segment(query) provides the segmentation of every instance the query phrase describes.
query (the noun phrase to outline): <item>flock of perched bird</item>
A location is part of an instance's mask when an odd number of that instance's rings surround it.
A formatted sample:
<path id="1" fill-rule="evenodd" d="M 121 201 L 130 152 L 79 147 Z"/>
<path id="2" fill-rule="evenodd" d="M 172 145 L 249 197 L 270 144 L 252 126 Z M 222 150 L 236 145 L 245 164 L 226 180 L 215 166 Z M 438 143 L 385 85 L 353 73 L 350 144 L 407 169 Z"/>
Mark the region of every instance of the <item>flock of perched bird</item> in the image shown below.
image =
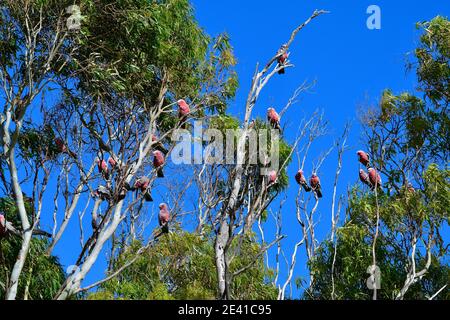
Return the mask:
<path id="1" fill-rule="evenodd" d="M 120 161 L 110 157 L 108 161 L 97 159 L 97 163 L 98 170 L 107 183 L 107 186 L 100 185 L 94 192 L 94 196 L 102 200 L 110 200 L 112 196 L 110 179 L 113 172 L 120 169 Z M 357 151 L 358 161 L 367 168 L 368 173 L 362 169 L 359 170 L 359 176 L 361 181 L 372 189 L 381 188 L 381 178 L 376 169 L 370 166 L 370 159 L 368 154 L 363 151 Z M 146 201 L 153 201 L 149 188 L 150 186 L 150 179 L 146 176 L 142 176 L 137 179 L 133 185 L 128 182 L 124 183 L 117 196 L 118 200 L 123 200 L 128 191 L 133 191 L 140 192 L 143 197 Z M 165 161 L 165 155 L 168 151 L 156 135 L 152 135 L 153 150 L 153 164 L 158 178 L 164 178 L 163 168 Z M 313 172 L 308 183 L 301 168 L 295 175 L 296 182 L 307 192 L 313 191 L 318 198 L 322 198 L 322 190 L 320 180 L 316 173 Z M 177 101 L 178 108 L 179 128 L 185 128 L 188 117 L 190 113 L 190 108 L 186 101 L 182 99 Z M 170 218 L 170 214 L 167 204 L 161 203 L 159 206 L 158 222 L 163 232 L 168 232 L 168 225 Z M 11 233 L 11 234 L 22 235 L 0 212 L 0 238 Z M 274 108 L 268 108 L 267 113 L 267 120 L 272 127 L 281 131 L 280 121 L 280 117 Z M 74 158 L 78 156 L 68 148 L 62 139 L 56 137 L 55 142 L 57 150 L 61 153 L 65 153 Z M 268 178 L 268 188 L 277 183 L 277 171 L 269 171 Z M 286 52 L 279 56 L 278 61 L 279 66 L 283 66 L 287 63 L 288 55 Z M 35 234 L 50 236 L 48 233 L 40 230 L 35 230 Z M 97 217 L 93 217 L 93 227 L 97 228 Z M 283 75 L 286 71 L 281 68 L 278 73 Z"/>

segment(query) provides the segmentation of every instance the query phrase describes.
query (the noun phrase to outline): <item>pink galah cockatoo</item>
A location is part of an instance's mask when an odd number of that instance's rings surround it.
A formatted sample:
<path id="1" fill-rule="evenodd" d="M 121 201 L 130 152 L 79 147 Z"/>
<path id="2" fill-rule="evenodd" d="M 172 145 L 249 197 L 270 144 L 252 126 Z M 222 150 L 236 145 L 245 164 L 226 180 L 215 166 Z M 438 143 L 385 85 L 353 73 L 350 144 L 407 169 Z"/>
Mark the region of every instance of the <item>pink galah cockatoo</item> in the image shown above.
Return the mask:
<path id="1" fill-rule="evenodd" d="M 283 54 L 283 55 L 278 58 L 278 62 L 279 66 L 284 66 L 288 58 L 288 54 L 286 53 Z M 285 68 L 283 68 L 278 71 L 278 74 L 285 74 Z"/>
<path id="2" fill-rule="evenodd" d="M 169 230 L 168 225 L 170 219 L 170 215 L 167 204 L 163 203 L 162 202 L 159 206 L 160 212 L 159 210 L 158 220 L 159 224 L 162 228 L 162 231 L 166 233 L 168 233 Z"/>
<path id="3" fill-rule="evenodd" d="M 16 229 L 11 222 L 7 221 L 6 218 L 3 213 L 0 213 L 0 239 L 3 237 L 8 236 L 11 234 L 20 237 L 22 236 L 22 232 Z M 42 230 L 34 228 L 32 232 L 33 235 L 39 235 L 49 237 L 51 237 L 51 234 Z"/>
<path id="4" fill-rule="evenodd" d="M 164 177 L 164 175 L 162 167 L 164 165 L 165 161 L 164 155 L 161 151 L 157 150 L 156 150 L 152 152 L 154 157 L 153 162 L 153 164 L 157 172 L 157 177 L 162 178 Z"/>
<path id="5" fill-rule="evenodd" d="M 65 153 L 72 157 L 72 158 L 76 159 L 77 157 L 76 153 L 73 152 L 68 149 L 64 141 L 60 138 L 55 138 L 54 140 L 57 150 L 61 153 Z"/>
<path id="6" fill-rule="evenodd" d="M 357 152 L 358 159 L 360 163 L 367 167 L 370 165 L 370 159 L 369 155 L 365 152 L 361 150 Z"/>
<path id="7" fill-rule="evenodd" d="M 317 175 L 313 173 L 310 179 L 310 185 L 312 189 L 316 194 L 318 198 L 322 198 L 322 193 L 320 180 L 318 176 Z"/>
<path id="8" fill-rule="evenodd" d="M 115 168 L 117 164 L 117 162 L 118 161 L 114 160 L 111 156 L 108 160 L 109 165 L 113 168 Z"/>
<path id="9" fill-rule="evenodd" d="M 281 131 L 280 122 L 280 118 L 278 114 L 275 110 L 274 108 L 268 108 L 267 111 L 267 118 L 271 126 Z"/>
<path id="10" fill-rule="evenodd" d="M 286 50 L 286 45 L 284 45 L 279 49 L 277 54 L 280 55 L 277 60 L 278 64 L 278 67 L 284 66 L 289 56 L 287 52 L 281 53 Z M 282 68 L 282 69 L 278 71 L 278 74 L 285 74 L 285 68 Z"/>
<path id="11" fill-rule="evenodd" d="M 276 183 L 277 183 L 277 172 L 274 170 L 273 170 L 268 173 L 268 186 L 270 186 Z"/>
<path id="12" fill-rule="evenodd" d="M 152 137 L 153 148 L 154 150 L 158 150 L 165 154 L 169 153 L 168 152 L 168 151 L 163 144 L 156 135 L 153 134 Z"/>
<path id="13" fill-rule="evenodd" d="M 96 189 L 95 194 L 95 196 L 99 197 L 102 200 L 109 200 L 111 197 L 111 193 L 109 189 L 106 187 L 101 185 Z"/>
<path id="14" fill-rule="evenodd" d="M 144 176 L 136 180 L 134 187 L 135 189 L 139 189 L 144 196 L 145 200 L 148 201 L 153 201 L 153 199 L 150 193 L 149 187 L 150 185 L 150 180 L 148 177 Z"/>
<path id="15" fill-rule="evenodd" d="M 97 164 L 99 172 L 103 175 L 104 178 L 108 180 L 109 178 L 109 171 L 107 163 L 105 160 L 97 160 Z"/>
<path id="16" fill-rule="evenodd" d="M 308 185 L 303 173 L 303 170 L 299 169 L 295 176 L 295 178 L 296 182 L 301 186 L 303 187 L 306 192 L 310 192 L 311 190 L 311 189 Z"/>
<path id="17" fill-rule="evenodd" d="M 359 172 L 359 177 L 361 182 L 369 186 L 370 187 L 372 187 L 372 185 L 370 181 L 369 176 L 363 169 L 360 169 Z"/>
<path id="18" fill-rule="evenodd" d="M 3 237 L 5 237 L 11 234 L 13 234 L 17 236 L 21 236 L 21 232 L 20 232 L 15 228 L 14 227 L 11 222 L 7 221 L 5 215 L 4 217 L 3 213 L 0 213 L 0 239 Z M 33 234 L 36 234 L 36 230 L 33 230 Z"/>
<path id="19" fill-rule="evenodd" d="M 368 171 L 369 179 L 372 186 L 372 188 L 378 187 L 376 188 L 382 188 L 382 182 L 380 174 L 377 171 L 377 170 L 373 168 L 369 168 Z"/>
<path id="20" fill-rule="evenodd" d="M 6 224 L 6 220 L 3 214 L 1 212 L 0 215 L 0 238 L 1 238 L 6 235 L 7 231 Z"/>
<path id="21" fill-rule="evenodd" d="M 184 129 L 185 127 L 186 129 L 186 124 L 187 118 L 190 113 L 190 108 L 186 101 L 182 99 L 181 99 L 177 101 L 178 107 L 178 114 L 180 123 L 180 127 Z"/>

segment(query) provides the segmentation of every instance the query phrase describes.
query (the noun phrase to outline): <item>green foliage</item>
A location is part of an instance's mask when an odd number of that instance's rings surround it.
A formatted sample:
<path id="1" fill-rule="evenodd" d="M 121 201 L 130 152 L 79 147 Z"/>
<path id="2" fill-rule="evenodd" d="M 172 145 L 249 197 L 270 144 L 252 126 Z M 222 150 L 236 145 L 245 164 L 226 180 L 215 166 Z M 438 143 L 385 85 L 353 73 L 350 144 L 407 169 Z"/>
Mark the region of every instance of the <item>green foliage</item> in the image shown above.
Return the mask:
<path id="1" fill-rule="evenodd" d="M 416 49 L 415 54 L 419 64 L 417 68 L 417 74 L 421 84 L 421 88 L 425 94 L 435 105 L 447 108 L 450 94 L 450 22 L 446 17 L 438 16 L 428 22 L 419 23 L 417 27 L 425 31 L 420 39 L 420 46 Z"/>
<path id="2" fill-rule="evenodd" d="M 136 262 L 126 269 L 119 275 L 101 286 L 98 291 L 90 295 L 89 299 L 186 299 L 215 299 L 217 287 L 213 240 L 202 237 L 196 234 L 182 231 L 177 231 L 159 238 L 157 243 L 138 258 Z M 258 259 L 257 263 L 245 273 L 236 277 L 232 290 L 234 299 L 267 299 L 276 297 L 276 288 L 266 283 L 262 259 Z M 258 243 L 246 238 L 241 245 L 242 254 L 235 258 L 230 267 L 232 271 L 238 270 L 252 261 L 260 248 Z M 141 243 L 137 240 L 114 260 L 114 269 L 119 268 L 134 256 Z M 238 243 L 233 243 L 234 248 Z"/>
<path id="3" fill-rule="evenodd" d="M 54 159 L 60 152 L 60 151 L 55 143 L 55 134 L 52 128 L 48 125 L 44 125 L 43 127 L 34 128 L 30 126 L 26 126 L 21 132 L 19 136 L 19 144 L 21 151 L 21 156 L 25 159 L 33 159 L 39 161 Z"/>
<path id="4" fill-rule="evenodd" d="M 169 94 L 166 104 L 181 98 L 201 100 L 197 110 L 200 116 L 206 110 L 224 112 L 228 100 L 234 97 L 237 86 L 237 75 L 232 69 L 236 63 L 228 36 L 224 34 L 212 40 L 200 27 L 193 15 L 192 8 L 188 0 L 166 0 L 162 1 L 134 0 L 125 0 L 119 1 L 104 0 L 100 1 L 82 1 L 80 5 L 83 18 L 81 31 L 74 35 L 73 45 L 77 47 L 71 66 L 65 73 L 77 73 L 78 88 L 93 96 L 93 102 L 97 97 L 113 105 L 118 98 L 132 99 L 138 103 L 145 103 L 147 107 L 155 105 L 162 85 L 166 86 Z M 165 130 L 174 123 L 166 116 L 161 122 L 161 129 Z"/>
<path id="5" fill-rule="evenodd" d="M 33 238 L 31 242 L 30 248 L 19 283 L 17 299 L 24 299 L 26 291 L 28 299 L 52 299 L 65 279 L 65 274 L 56 256 L 49 256 L 45 253 L 49 243 L 47 239 L 39 238 Z M 0 299 L 4 299 L 4 287 L 15 263 L 22 243 L 21 238 L 11 233 L 8 237 L 0 238 Z M 0 199 L 0 210 L 6 218 L 17 230 L 21 230 L 21 225 L 17 207 L 13 198 L 4 197 Z M 34 206 L 31 198 L 24 196 L 26 210 L 30 219 L 32 219 Z"/>
<path id="6" fill-rule="evenodd" d="M 52 299 L 62 284 L 65 280 L 65 274 L 57 258 L 53 256 L 48 256 L 44 253 L 49 244 L 47 240 L 38 238 L 33 238 L 31 243 L 26 262 L 23 269 L 22 274 L 19 280 L 17 299 L 24 299 L 26 295 L 28 299 L 35 300 L 45 300 Z M 4 299 L 4 286 L 12 270 L 22 243 L 18 237 L 12 235 L 7 238 L 0 239 L 0 286 L 3 288 L 0 291 L 0 299 Z"/>
<path id="7" fill-rule="evenodd" d="M 325 300 L 332 299 L 333 286 L 334 282 L 334 298 L 340 300 L 354 299 L 359 300 L 370 300 L 372 296 L 372 290 L 367 289 L 366 280 L 369 276 L 367 269 L 372 263 L 372 238 L 365 226 L 350 222 L 337 231 L 336 256 L 333 242 L 326 241 L 322 244 L 310 266 L 311 271 L 315 276 L 313 285 L 304 295 L 304 299 L 318 299 Z M 398 245 L 399 241 L 383 235 L 377 242 L 377 264 L 381 272 L 381 288 L 378 292 L 378 299 L 393 299 L 402 287 L 406 277 L 407 257 L 405 249 Z M 433 255 L 432 263 L 426 276 L 420 281 L 412 286 L 406 295 L 404 299 L 426 299 L 431 296 L 444 286 L 450 279 L 450 266 Z M 425 265 L 425 257 L 419 254 L 416 258 L 418 270 Z M 450 290 L 446 289 L 437 298 L 446 300 L 450 299 Z M 333 278 L 332 277 L 332 264 L 335 257 Z"/>
<path id="8" fill-rule="evenodd" d="M 381 270 L 382 281 L 379 296 L 383 299 L 393 299 L 403 285 L 406 278 L 406 271 L 409 264 L 410 232 L 424 228 L 433 230 L 441 228 L 449 218 L 448 209 L 450 198 L 450 183 L 448 170 L 440 170 L 433 163 L 424 174 L 425 186 L 424 191 L 417 190 L 413 192 L 406 189 L 394 196 L 382 195 L 378 196 L 381 235 L 377 242 L 376 252 L 377 258 L 377 264 Z M 338 229 L 336 247 L 336 259 L 334 267 L 334 275 L 335 293 L 337 299 L 370 299 L 371 291 L 367 287 L 365 282 L 369 275 L 365 272 L 372 263 L 372 252 L 373 230 L 376 221 L 377 207 L 375 195 L 362 192 L 354 187 L 349 200 L 349 220 L 342 228 Z M 438 232 L 435 236 L 436 245 L 430 269 L 423 280 L 413 286 L 407 294 L 405 299 L 423 299 L 432 295 L 448 282 L 450 278 L 450 267 L 443 258 L 448 253 Z M 326 241 L 321 247 L 310 267 L 316 276 L 314 285 L 309 293 L 305 294 L 307 298 L 311 296 L 316 299 L 331 299 L 332 286 L 331 271 L 335 252 L 334 243 Z M 426 258 L 420 250 L 416 259 L 419 268 L 424 266 Z M 450 297 L 450 291 L 445 291 L 441 298 Z"/>

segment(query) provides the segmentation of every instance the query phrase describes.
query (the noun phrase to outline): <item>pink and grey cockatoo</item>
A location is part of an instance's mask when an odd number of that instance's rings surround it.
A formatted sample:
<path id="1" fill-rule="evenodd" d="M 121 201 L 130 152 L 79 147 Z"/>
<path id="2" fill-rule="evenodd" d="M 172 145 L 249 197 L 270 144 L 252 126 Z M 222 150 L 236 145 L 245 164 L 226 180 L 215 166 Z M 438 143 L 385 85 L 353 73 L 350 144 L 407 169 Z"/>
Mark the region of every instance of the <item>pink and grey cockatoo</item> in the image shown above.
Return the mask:
<path id="1" fill-rule="evenodd" d="M 280 117 L 274 108 L 268 108 L 267 111 L 267 118 L 271 126 L 281 131 L 280 122 Z"/>
<path id="2" fill-rule="evenodd" d="M 313 173 L 310 179 L 310 185 L 312 189 L 316 194 L 318 198 L 322 198 L 322 193 L 320 180 L 318 176 L 314 173 Z"/>
<path id="3" fill-rule="evenodd" d="M 153 201 L 153 199 L 150 193 L 149 187 L 150 183 L 150 179 L 148 177 L 144 176 L 136 180 L 134 187 L 135 189 L 139 189 L 144 196 L 145 200 L 148 201 Z"/>
<path id="4" fill-rule="evenodd" d="M 159 206 L 160 212 L 159 210 L 158 220 L 159 224 L 162 228 L 162 231 L 166 233 L 168 233 L 169 230 L 168 225 L 170 217 L 170 215 L 167 204 L 163 203 L 162 202 Z"/>
<path id="5" fill-rule="evenodd" d="M 154 150 L 158 150 L 165 154 L 169 153 L 168 152 L 168 151 L 163 144 L 155 134 L 153 134 L 152 137 L 153 148 Z"/>
<path id="6" fill-rule="evenodd" d="M 13 226 L 11 222 L 7 221 L 6 218 L 3 213 L 0 213 L 0 239 L 9 235 L 22 236 L 22 232 L 18 230 Z M 51 234 L 42 230 L 34 228 L 32 232 L 33 235 L 40 235 L 48 237 L 51 237 Z"/>
<path id="7" fill-rule="evenodd" d="M 77 154 L 69 150 L 66 145 L 64 141 L 60 138 L 55 138 L 54 140 L 57 150 L 61 153 L 65 153 L 75 159 L 77 158 Z"/>
<path id="8" fill-rule="evenodd" d="M 365 152 L 361 150 L 357 152 L 357 154 L 359 162 L 368 168 L 370 164 L 370 159 L 369 155 Z"/>
<path id="9" fill-rule="evenodd" d="M 299 169 L 295 176 L 295 179 L 298 184 L 303 187 L 306 192 L 310 192 L 311 190 L 311 189 L 308 185 L 303 173 L 303 170 Z"/>
<path id="10" fill-rule="evenodd" d="M 164 177 L 164 175 L 162 167 L 164 165 L 165 161 L 164 155 L 161 151 L 157 150 L 156 150 L 152 152 L 154 157 L 153 162 L 153 164 L 157 172 L 157 177 L 162 178 Z"/>
<path id="11" fill-rule="evenodd" d="M 359 175 L 360 181 L 370 187 L 372 187 L 372 185 L 370 181 L 369 175 L 362 169 L 359 170 Z"/>
<path id="12" fill-rule="evenodd" d="M 8 236 L 11 234 L 18 236 L 21 236 L 21 232 L 18 231 L 11 223 L 12 222 L 7 221 L 5 215 L 4 217 L 3 213 L 0 213 L 0 239 L 4 237 Z M 34 234 L 35 233 L 34 230 L 33 233 Z"/>
<path id="13" fill-rule="evenodd" d="M 0 238 L 4 237 L 5 236 L 7 232 L 6 225 L 6 220 L 3 214 L 0 213 Z"/>
<path id="14" fill-rule="evenodd" d="M 278 67 L 284 66 L 289 56 L 287 52 L 284 52 L 282 55 L 281 53 L 285 50 L 286 46 L 284 45 L 278 50 L 278 54 L 281 54 L 278 58 L 277 60 L 278 64 Z M 282 69 L 278 71 L 278 74 L 285 74 L 285 68 L 282 68 Z"/>
<path id="15" fill-rule="evenodd" d="M 96 189 L 95 194 L 95 196 L 99 197 L 102 200 L 109 200 L 111 197 L 111 193 L 109 189 L 106 187 L 101 185 Z"/>
<path id="16" fill-rule="evenodd" d="M 107 180 L 109 179 L 109 171 L 107 163 L 105 160 L 99 160 L 98 158 L 97 163 L 98 169 L 100 174 L 101 173 L 103 177 Z"/>
<path id="17" fill-rule="evenodd" d="M 111 156 L 108 160 L 109 165 L 113 168 L 115 168 L 117 164 L 117 162 L 118 161 L 114 160 Z"/>
<path id="18" fill-rule="evenodd" d="M 380 174 L 377 171 L 377 170 L 373 168 L 369 168 L 368 171 L 369 179 L 372 186 L 372 188 L 378 187 L 376 188 L 382 188 L 382 182 Z"/>
<path id="19" fill-rule="evenodd" d="M 277 183 L 277 172 L 274 170 L 273 170 L 268 173 L 268 186 L 270 186 L 276 183 Z"/>
<path id="20" fill-rule="evenodd" d="M 182 99 L 181 99 L 177 101 L 178 107 L 178 114 L 180 123 L 180 127 L 184 129 L 186 128 L 186 124 L 187 118 L 190 112 L 190 108 L 186 101 Z"/>

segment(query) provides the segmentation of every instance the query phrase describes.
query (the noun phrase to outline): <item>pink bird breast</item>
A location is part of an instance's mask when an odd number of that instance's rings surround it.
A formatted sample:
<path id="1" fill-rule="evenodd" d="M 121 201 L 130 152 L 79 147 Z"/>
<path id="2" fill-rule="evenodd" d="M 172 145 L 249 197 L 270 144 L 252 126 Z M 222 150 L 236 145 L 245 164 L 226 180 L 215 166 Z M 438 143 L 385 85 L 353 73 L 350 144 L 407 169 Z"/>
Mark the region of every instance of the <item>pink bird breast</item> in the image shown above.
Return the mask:
<path id="1" fill-rule="evenodd" d="M 6 231 L 6 221 L 3 215 L 1 213 L 0 216 L 0 235 L 5 233 Z"/>
<path id="2" fill-rule="evenodd" d="M 98 166 L 99 172 L 106 172 L 108 169 L 106 162 L 104 160 L 100 160 L 102 161 L 99 161 Z"/>
<path id="3" fill-rule="evenodd" d="M 277 172 L 275 171 L 270 171 L 269 174 L 269 183 L 274 183 L 276 181 L 277 177 Z"/>
<path id="4" fill-rule="evenodd" d="M 268 117 L 271 122 L 278 122 L 279 120 L 279 116 L 273 108 L 270 108 L 268 111 Z"/>
<path id="5" fill-rule="evenodd" d="M 115 167 L 117 163 L 116 162 L 113 158 L 109 158 L 108 161 L 109 164 L 113 167 Z"/>
<path id="6" fill-rule="evenodd" d="M 179 110 L 179 114 L 183 116 L 189 114 L 190 110 L 189 105 L 185 102 L 186 101 L 182 99 L 178 101 Z"/>
<path id="7" fill-rule="evenodd" d="M 283 55 L 279 57 L 279 61 L 280 63 L 284 63 L 287 59 L 288 58 L 288 54 L 286 53 L 283 54 Z"/>
<path id="8" fill-rule="evenodd" d="M 158 150 L 157 150 L 153 152 L 154 156 L 154 160 L 153 162 L 155 167 L 158 167 L 163 165 L 165 161 L 163 154 Z"/>
<path id="9" fill-rule="evenodd" d="M 160 204 L 159 207 L 160 208 L 159 217 L 160 223 L 167 223 L 169 220 L 170 215 L 166 204 L 162 203 L 164 204 Z"/>
<path id="10" fill-rule="evenodd" d="M 315 187 L 320 183 L 320 180 L 318 176 L 314 175 L 313 174 L 310 180 L 310 184 Z"/>
<path id="11" fill-rule="evenodd" d="M 295 178 L 298 184 L 300 184 L 304 181 L 303 172 L 302 170 L 299 170 L 295 176 Z"/>
<path id="12" fill-rule="evenodd" d="M 364 170 L 360 169 L 359 174 L 360 180 L 364 182 L 366 182 L 368 177 L 367 173 Z"/>
<path id="13" fill-rule="evenodd" d="M 372 184 L 374 184 L 376 183 L 380 185 L 381 183 L 381 178 L 377 171 L 375 169 L 371 168 L 369 170 L 369 177 Z"/>
<path id="14" fill-rule="evenodd" d="M 363 151 L 361 151 L 361 150 L 357 152 L 358 157 L 360 162 L 364 164 L 366 164 L 370 161 L 369 160 L 368 154 Z"/>

